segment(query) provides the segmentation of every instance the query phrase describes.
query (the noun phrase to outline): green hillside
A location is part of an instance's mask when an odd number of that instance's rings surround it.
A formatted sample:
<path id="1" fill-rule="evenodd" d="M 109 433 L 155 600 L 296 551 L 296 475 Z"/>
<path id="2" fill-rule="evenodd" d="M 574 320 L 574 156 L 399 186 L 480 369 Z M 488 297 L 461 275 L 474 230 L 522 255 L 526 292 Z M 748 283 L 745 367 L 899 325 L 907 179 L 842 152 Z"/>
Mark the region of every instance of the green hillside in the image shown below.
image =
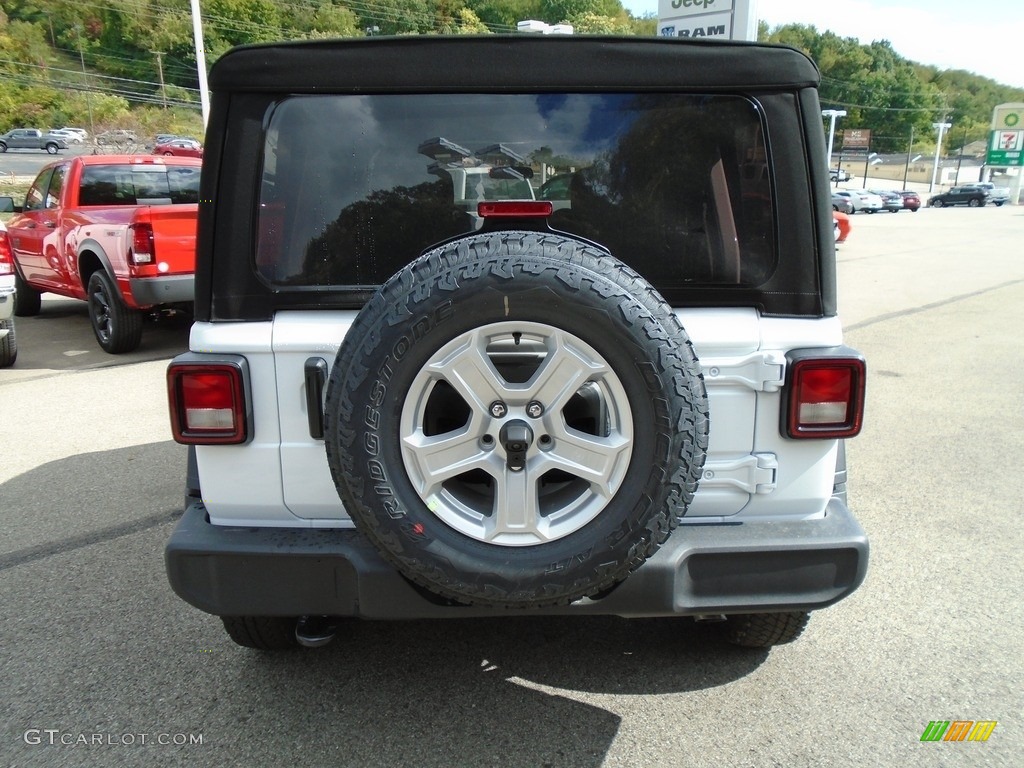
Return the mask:
<path id="1" fill-rule="evenodd" d="M 117 127 L 148 135 L 160 131 L 198 135 L 202 131 L 193 27 L 189 0 L 0 0 L 0 71 L 6 87 L 0 93 L 0 132 L 19 126 L 54 127 L 72 124 L 96 131 Z M 618 0 L 202 0 L 204 47 L 207 67 L 233 45 L 278 40 L 383 34 L 480 34 L 512 32 L 521 19 L 572 23 L 580 33 L 655 34 L 655 19 L 631 17 Z M 945 71 L 903 59 L 885 41 L 866 45 L 800 24 L 770 29 L 762 25 L 760 39 L 792 45 L 808 52 L 822 68 L 822 106 L 846 109 L 843 127 L 871 128 L 875 152 L 906 151 L 911 134 L 922 150 L 935 142 L 930 124 L 941 118 L 952 122 L 951 143 L 958 144 L 985 138 L 993 105 L 1009 101 L 1024 101 L 1024 92 L 966 72 Z"/>

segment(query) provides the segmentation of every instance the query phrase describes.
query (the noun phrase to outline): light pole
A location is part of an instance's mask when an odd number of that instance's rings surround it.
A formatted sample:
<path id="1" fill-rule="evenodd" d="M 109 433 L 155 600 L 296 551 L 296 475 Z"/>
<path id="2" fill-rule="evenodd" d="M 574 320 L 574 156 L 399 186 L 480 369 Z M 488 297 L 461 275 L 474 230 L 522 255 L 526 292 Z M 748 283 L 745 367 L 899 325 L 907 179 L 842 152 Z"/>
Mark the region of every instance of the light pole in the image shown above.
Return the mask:
<path id="1" fill-rule="evenodd" d="M 911 158 L 908 152 L 908 157 L 904 175 L 903 186 L 904 190 L 906 190 L 908 176 L 909 174 L 909 165 L 917 161 L 922 157 L 920 154 L 916 155 Z"/>
<path id="2" fill-rule="evenodd" d="M 202 116 L 204 129 L 208 123 L 210 108 L 210 103 L 202 24 L 199 0 L 190 0 L 197 65 L 197 72 L 199 85 Z"/>
<path id="3" fill-rule="evenodd" d="M 830 124 L 827 151 L 827 164 L 831 174 L 831 160 L 833 148 L 836 122 L 837 118 L 847 116 L 846 110 L 837 110 L 830 109 L 826 110 L 822 110 L 822 116 L 830 118 Z M 838 181 L 838 173 L 837 175 L 837 183 Z"/>
<path id="4" fill-rule="evenodd" d="M 945 131 L 951 127 L 951 123 L 945 122 L 932 123 L 933 128 L 937 129 L 938 135 L 931 182 L 929 189 L 929 194 L 933 191 L 936 181 L 938 169 L 940 152 L 943 138 Z"/>

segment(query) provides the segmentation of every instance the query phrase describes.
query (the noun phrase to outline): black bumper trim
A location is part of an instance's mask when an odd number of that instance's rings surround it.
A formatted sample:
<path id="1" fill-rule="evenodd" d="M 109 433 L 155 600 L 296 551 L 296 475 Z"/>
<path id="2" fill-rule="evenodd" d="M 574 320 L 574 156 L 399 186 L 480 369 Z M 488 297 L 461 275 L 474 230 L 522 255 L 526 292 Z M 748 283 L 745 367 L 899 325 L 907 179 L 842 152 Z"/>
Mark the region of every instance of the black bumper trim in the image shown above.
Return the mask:
<path id="1" fill-rule="evenodd" d="M 189 303 L 194 301 L 194 275 L 173 275 L 172 276 L 129 279 L 129 285 L 132 298 L 139 307 L 164 304 Z"/>
<path id="2" fill-rule="evenodd" d="M 385 562 L 357 530 L 226 527 L 210 525 L 201 502 L 191 501 L 166 547 L 165 557 L 170 586 L 183 600 L 210 614 L 267 616 L 330 615 L 383 619 L 410 619 L 509 615 L 616 615 L 626 617 L 646 617 L 812 610 L 828 606 L 851 594 L 865 578 L 869 547 L 866 534 L 840 499 L 833 497 L 823 518 L 795 522 L 681 526 L 659 551 L 624 582 L 599 599 L 583 599 L 567 606 L 530 610 L 450 605 L 422 594 Z"/>

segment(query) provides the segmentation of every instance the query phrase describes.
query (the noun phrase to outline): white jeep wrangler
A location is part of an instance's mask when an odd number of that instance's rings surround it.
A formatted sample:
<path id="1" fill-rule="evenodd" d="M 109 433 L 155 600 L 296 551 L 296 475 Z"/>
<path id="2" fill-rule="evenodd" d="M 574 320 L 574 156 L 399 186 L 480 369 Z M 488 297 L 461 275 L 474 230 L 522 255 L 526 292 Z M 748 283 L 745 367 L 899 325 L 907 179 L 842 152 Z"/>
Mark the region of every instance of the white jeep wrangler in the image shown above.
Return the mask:
<path id="1" fill-rule="evenodd" d="M 253 46 L 226 53 L 211 70 L 212 112 L 206 139 L 191 351 L 171 362 L 168 379 L 173 436 L 191 448 L 184 514 L 165 551 L 170 583 L 183 600 L 221 618 L 236 643 L 263 650 L 330 640 L 340 620 L 556 614 L 683 617 L 719 622 L 727 639 L 750 647 L 785 643 L 800 635 L 810 611 L 834 604 L 858 588 L 867 568 L 868 540 L 847 506 L 843 440 L 859 433 L 863 415 L 865 363 L 843 340 L 837 312 L 829 179 L 813 62 L 789 48 L 657 38 L 520 37 L 382 38 Z M 559 178 L 556 201 L 536 194 L 546 178 Z"/>

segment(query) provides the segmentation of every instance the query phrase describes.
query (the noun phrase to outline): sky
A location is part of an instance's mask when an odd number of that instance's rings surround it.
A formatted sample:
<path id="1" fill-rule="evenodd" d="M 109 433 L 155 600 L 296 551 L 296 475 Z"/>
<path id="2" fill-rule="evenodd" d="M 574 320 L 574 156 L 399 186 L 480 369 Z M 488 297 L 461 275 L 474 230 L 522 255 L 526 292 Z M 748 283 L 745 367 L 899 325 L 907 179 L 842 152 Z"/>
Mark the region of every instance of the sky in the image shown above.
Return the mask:
<path id="1" fill-rule="evenodd" d="M 1004 85 L 1024 88 L 1024 0 L 988 0 L 972 3 L 960 0 L 759 0 L 755 0 L 758 18 L 773 26 L 789 23 L 799 23 L 814 26 L 820 31 L 830 31 L 841 37 L 852 37 L 867 45 L 874 40 L 888 40 L 897 53 L 910 60 L 944 69 L 963 69 L 992 79 Z M 658 12 L 659 0 L 622 0 L 623 6 L 636 16 Z M 661 0 L 669 8 L 671 0 Z"/>

